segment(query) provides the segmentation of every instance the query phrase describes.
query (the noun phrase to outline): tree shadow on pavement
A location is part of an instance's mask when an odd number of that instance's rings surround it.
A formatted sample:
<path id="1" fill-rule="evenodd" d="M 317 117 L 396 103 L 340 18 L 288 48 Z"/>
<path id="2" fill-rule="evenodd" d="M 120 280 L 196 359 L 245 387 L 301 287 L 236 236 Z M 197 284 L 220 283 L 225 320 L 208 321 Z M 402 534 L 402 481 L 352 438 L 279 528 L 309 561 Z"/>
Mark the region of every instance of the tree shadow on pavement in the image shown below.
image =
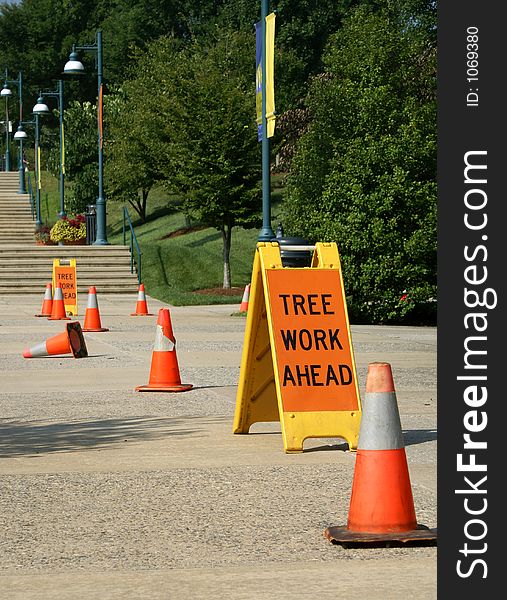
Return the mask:
<path id="1" fill-rule="evenodd" d="M 188 428 L 188 419 L 168 418 L 135 417 L 130 418 L 95 420 L 77 420 L 69 422 L 31 421 L 0 421 L 0 459 L 12 457 L 50 453 L 87 450 L 92 448 L 97 449 L 112 445 L 130 441 L 153 440 L 169 436 L 194 436 L 203 430 L 198 428 Z"/>

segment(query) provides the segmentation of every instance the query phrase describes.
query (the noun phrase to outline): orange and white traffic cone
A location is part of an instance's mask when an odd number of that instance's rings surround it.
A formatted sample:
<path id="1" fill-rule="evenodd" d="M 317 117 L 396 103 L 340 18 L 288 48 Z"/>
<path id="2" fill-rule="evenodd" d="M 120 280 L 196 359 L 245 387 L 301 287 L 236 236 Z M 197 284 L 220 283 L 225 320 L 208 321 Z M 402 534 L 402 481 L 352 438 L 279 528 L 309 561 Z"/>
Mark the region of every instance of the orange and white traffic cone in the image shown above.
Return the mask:
<path id="1" fill-rule="evenodd" d="M 144 284 L 140 283 L 138 291 L 138 296 L 136 304 L 136 309 L 135 313 L 131 313 L 131 316 L 153 316 L 153 314 L 148 312 L 146 297 L 145 292 Z"/>
<path id="2" fill-rule="evenodd" d="M 109 329 L 102 327 L 95 286 L 89 286 L 88 301 L 86 310 L 84 323 L 82 331 L 87 332 L 100 332 L 109 331 Z"/>
<path id="3" fill-rule="evenodd" d="M 66 324 L 65 331 L 52 337 L 47 339 L 43 342 L 24 350 L 23 355 L 24 358 L 36 358 L 53 355 L 67 354 L 71 353 L 74 358 L 81 358 L 89 356 L 80 324 L 78 321 Z"/>
<path id="4" fill-rule="evenodd" d="M 176 353 L 176 342 L 174 336 L 170 316 L 169 308 L 160 308 L 158 315 L 157 326 L 153 353 L 152 357 L 149 381 L 147 385 L 135 387 L 135 391 L 154 391 L 177 392 L 190 390 L 193 386 L 192 384 L 182 384 L 181 381 Z"/>
<path id="5" fill-rule="evenodd" d="M 364 546 L 409 545 L 436 545 L 437 531 L 417 524 L 396 396 L 390 364 L 382 362 L 369 364 L 366 385 L 366 392 L 361 421 L 347 527 L 331 526 L 323 533 L 331 542 L 350 547 Z"/>
<path id="6" fill-rule="evenodd" d="M 40 313 L 35 315 L 37 317 L 50 317 L 52 312 L 53 301 L 52 296 L 52 283 L 47 283 Z"/>
<path id="7" fill-rule="evenodd" d="M 70 320 L 70 317 L 66 317 L 66 312 L 61 284 L 57 282 L 53 299 L 52 310 L 51 315 L 47 320 Z"/>
<path id="8" fill-rule="evenodd" d="M 240 305 L 239 312 L 247 312 L 248 310 L 249 299 L 250 291 L 250 285 L 252 284 L 247 284 L 245 288 L 241 303 Z"/>

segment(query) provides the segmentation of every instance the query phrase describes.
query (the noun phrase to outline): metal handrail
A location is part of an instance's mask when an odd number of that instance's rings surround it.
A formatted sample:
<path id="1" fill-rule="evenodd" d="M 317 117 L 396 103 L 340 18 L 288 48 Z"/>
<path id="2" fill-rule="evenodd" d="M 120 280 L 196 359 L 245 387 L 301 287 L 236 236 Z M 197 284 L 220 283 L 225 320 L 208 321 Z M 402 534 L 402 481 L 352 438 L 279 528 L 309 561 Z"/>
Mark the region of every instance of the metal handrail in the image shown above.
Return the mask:
<path id="1" fill-rule="evenodd" d="M 130 231 L 130 245 L 131 267 L 131 273 L 134 273 L 134 256 L 133 249 L 135 244 L 137 255 L 137 261 L 136 259 L 138 280 L 139 284 L 141 283 L 141 255 L 142 255 L 134 230 L 128 211 L 127 207 L 125 205 L 123 208 L 123 244 L 126 245 L 126 223 L 128 224 Z"/>

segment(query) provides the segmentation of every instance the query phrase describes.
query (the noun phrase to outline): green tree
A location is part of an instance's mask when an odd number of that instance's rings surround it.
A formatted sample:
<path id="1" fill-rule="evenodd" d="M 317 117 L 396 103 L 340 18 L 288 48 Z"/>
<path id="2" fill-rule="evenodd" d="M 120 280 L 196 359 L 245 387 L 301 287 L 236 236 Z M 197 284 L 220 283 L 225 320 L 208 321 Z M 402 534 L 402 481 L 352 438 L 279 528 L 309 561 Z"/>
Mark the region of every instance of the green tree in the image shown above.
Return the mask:
<path id="1" fill-rule="evenodd" d="M 153 186 L 160 178 L 156 150 L 157 133 L 152 120 L 148 119 L 144 110 L 139 110 L 139 99 L 149 92 L 138 79 L 126 83 L 124 88 L 108 98 L 107 106 L 108 126 L 107 149 L 107 160 L 105 167 L 106 192 L 109 201 L 128 202 L 140 217 L 141 221 L 145 223 L 148 196 Z"/>
<path id="2" fill-rule="evenodd" d="M 434 319 L 436 290 L 436 138 L 435 63 L 436 59 L 434 10 L 430 3 L 416 3 L 425 20 L 399 3 L 384 2 L 381 9 L 362 6 L 355 10 L 329 44 L 325 56 L 326 71 L 314 79 L 308 99 L 310 123 L 308 132 L 302 137 L 288 184 L 284 207 L 286 228 L 313 240 L 337 242 L 341 255 L 349 309 L 354 319 L 377 322 L 396 322 Z"/>
<path id="3" fill-rule="evenodd" d="M 180 51 L 175 51 L 174 40 L 159 41 L 152 50 L 148 61 L 154 60 L 154 64 L 144 63 L 139 67 L 158 81 L 154 85 L 159 94 L 144 104 L 145 114 L 150 115 L 160 135 L 159 167 L 168 189 L 182 196 L 184 209 L 196 219 L 214 227 L 222 233 L 224 271 L 223 288 L 231 287 L 230 252 L 232 231 L 235 226 L 254 227 L 260 225 L 260 150 L 256 139 L 255 104 L 252 51 L 254 35 L 217 28 L 213 37 L 209 35 L 205 41 L 195 41 Z M 155 64 L 165 64 L 163 72 L 154 68 Z"/>
<path id="4" fill-rule="evenodd" d="M 64 119 L 65 174 L 67 181 L 71 184 L 69 192 L 66 197 L 66 206 L 68 211 L 72 213 L 79 213 L 84 211 L 87 204 L 95 204 L 98 194 L 98 169 L 97 108 L 89 102 L 81 103 L 77 101 L 73 101 L 65 108 Z M 49 164 L 56 175 L 59 161 L 57 144 L 51 150 Z"/>

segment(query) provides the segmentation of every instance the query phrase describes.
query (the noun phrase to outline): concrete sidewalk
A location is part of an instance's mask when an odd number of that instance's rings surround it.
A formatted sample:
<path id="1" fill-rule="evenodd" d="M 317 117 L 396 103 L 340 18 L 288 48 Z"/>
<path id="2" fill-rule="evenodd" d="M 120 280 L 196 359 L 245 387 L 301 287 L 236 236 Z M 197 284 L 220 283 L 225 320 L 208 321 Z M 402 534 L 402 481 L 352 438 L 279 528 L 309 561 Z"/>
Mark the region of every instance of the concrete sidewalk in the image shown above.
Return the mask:
<path id="1" fill-rule="evenodd" d="M 249 435 L 231 434 L 246 319 L 232 315 L 238 306 L 170 307 L 182 382 L 194 384 L 192 390 L 181 393 L 134 392 L 135 387 L 148 382 L 158 309 L 165 305 L 148 296 L 147 301 L 152 317 L 131 317 L 137 297 L 98 294 L 102 325 L 111 331 L 85 334 L 90 357 L 78 360 L 66 356 L 23 359 L 22 350 L 64 330 L 62 322 L 33 317 L 42 304 L 42 296 L 0 298 L 0 589 L 5 600 L 118 599 L 305 599 L 356 596 L 369 599 L 436 599 L 436 548 L 386 548 L 353 550 L 331 545 L 322 535 L 327 525 L 346 525 L 355 456 L 340 439 L 307 439 L 303 454 L 284 454 L 279 424 L 256 424 Z M 352 326 L 352 338 L 362 396 L 368 362 L 380 360 L 392 363 L 418 522 L 436 528 L 436 328 Z M 84 316 L 87 298 L 80 298 L 80 322 Z"/>

